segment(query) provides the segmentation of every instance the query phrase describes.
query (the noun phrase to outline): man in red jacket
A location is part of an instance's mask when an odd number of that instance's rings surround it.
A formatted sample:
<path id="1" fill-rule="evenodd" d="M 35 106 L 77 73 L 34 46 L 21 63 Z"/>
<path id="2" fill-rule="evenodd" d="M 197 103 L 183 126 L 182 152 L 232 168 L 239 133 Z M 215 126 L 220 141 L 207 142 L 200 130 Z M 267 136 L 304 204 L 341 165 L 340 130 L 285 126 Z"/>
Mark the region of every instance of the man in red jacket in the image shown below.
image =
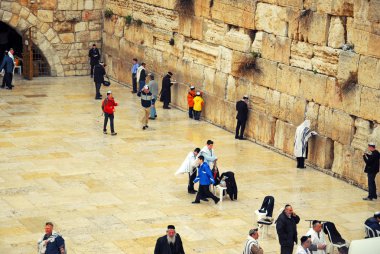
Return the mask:
<path id="1" fill-rule="evenodd" d="M 108 119 L 110 119 L 111 133 L 111 135 L 117 135 L 117 134 L 114 130 L 114 115 L 115 109 L 114 107 L 119 105 L 114 101 L 114 99 L 111 91 L 108 91 L 107 94 L 107 98 L 103 100 L 102 104 L 102 108 L 105 116 L 104 121 L 103 133 L 106 134 L 107 134 L 107 127 Z"/>

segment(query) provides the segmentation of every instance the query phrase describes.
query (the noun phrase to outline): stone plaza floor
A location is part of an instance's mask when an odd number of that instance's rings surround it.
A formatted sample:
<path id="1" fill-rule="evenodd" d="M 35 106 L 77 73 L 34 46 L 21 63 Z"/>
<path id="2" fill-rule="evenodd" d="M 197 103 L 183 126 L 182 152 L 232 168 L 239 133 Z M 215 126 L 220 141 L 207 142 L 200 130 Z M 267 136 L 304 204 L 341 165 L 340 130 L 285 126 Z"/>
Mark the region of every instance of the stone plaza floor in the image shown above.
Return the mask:
<path id="1" fill-rule="evenodd" d="M 139 122 L 141 116 L 139 99 L 131 94 L 129 88 L 113 83 L 111 87 L 116 101 L 120 104 L 115 114 L 117 136 L 103 135 L 102 130 L 101 102 L 94 100 L 94 85 L 89 77 L 68 78 L 37 78 L 32 81 L 16 80 L 14 91 L 0 90 L 0 145 L 1 149 L 0 166 L 0 254 L 23 254 L 36 253 L 36 241 L 42 235 L 45 221 L 53 221 L 58 231 L 64 236 L 69 254 L 97 253 L 102 254 L 137 253 L 153 253 L 156 239 L 165 234 L 167 224 L 174 224 L 182 239 L 186 253 L 241 253 L 248 232 L 255 224 L 254 211 L 259 208 L 265 195 L 272 195 L 276 198 L 274 214 L 287 203 L 292 204 L 295 211 L 302 219 L 298 227 L 299 236 L 307 232 L 309 224 L 305 219 L 316 219 L 333 221 L 344 238 L 348 240 L 364 238 L 363 221 L 380 208 L 380 201 L 369 202 L 361 201 L 367 192 L 313 169 L 299 170 L 295 169 L 295 161 L 249 141 L 236 141 L 233 134 L 204 121 L 198 122 L 188 119 L 187 113 L 176 109 L 164 111 L 161 103 L 157 103 L 158 119 L 149 123 L 149 130 L 143 131 Z M 203 147 L 207 139 L 213 139 L 220 171 L 234 171 L 239 191 L 237 201 L 232 202 L 226 196 L 221 204 L 215 205 L 211 200 L 197 205 L 191 204 L 195 196 L 187 193 L 187 175 L 175 176 L 175 172 L 189 151 L 197 147 Z M 268 235 L 259 239 L 265 253 L 279 253 L 279 245 L 272 225 Z M 102 95 L 106 91 L 103 86 Z"/>

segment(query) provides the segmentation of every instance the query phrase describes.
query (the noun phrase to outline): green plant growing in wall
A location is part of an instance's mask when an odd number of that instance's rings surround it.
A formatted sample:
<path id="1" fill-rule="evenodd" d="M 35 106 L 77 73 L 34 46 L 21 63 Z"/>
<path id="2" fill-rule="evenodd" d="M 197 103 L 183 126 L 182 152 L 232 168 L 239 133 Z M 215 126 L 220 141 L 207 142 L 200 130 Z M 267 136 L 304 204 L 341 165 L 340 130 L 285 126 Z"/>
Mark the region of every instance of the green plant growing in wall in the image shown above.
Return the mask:
<path id="1" fill-rule="evenodd" d="M 128 26 L 132 24 L 133 20 L 132 16 L 130 15 L 129 15 L 125 17 L 125 21 Z"/>
<path id="2" fill-rule="evenodd" d="M 113 18 L 111 17 L 115 14 L 114 13 L 111 9 L 106 9 L 104 12 L 104 17 L 107 19 Z"/>
<path id="3" fill-rule="evenodd" d="M 188 16 L 192 16 L 194 13 L 194 0 L 176 0 L 175 5 L 175 10 L 181 15 Z"/>
<path id="4" fill-rule="evenodd" d="M 238 74 L 239 72 L 242 76 L 243 75 L 249 72 L 260 73 L 261 71 L 257 64 L 257 62 L 256 60 L 261 57 L 261 53 L 259 52 L 251 52 L 251 53 L 243 57 L 243 58 L 238 68 Z"/>

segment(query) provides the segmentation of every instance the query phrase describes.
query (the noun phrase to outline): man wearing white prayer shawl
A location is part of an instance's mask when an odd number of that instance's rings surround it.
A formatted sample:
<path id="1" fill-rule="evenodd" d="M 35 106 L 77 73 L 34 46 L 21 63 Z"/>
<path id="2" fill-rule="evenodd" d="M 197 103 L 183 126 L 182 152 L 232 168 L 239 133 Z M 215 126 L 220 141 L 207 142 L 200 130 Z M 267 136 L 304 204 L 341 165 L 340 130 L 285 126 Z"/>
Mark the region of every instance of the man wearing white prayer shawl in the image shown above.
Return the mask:
<path id="1" fill-rule="evenodd" d="M 305 168 L 304 163 L 306 157 L 307 159 L 308 147 L 308 142 L 309 138 L 313 135 L 317 135 L 316 131 L 311 131 L 310 126 L 311 125 L 310 120 L 305 120 L 302 124 L 297 127 L 295 135 L 294 146 L 294 154 L 297 159 L 297 168 Z"/>
<path id="2" fill-rule="evenodd" d="M 196 148 L 194 151 L 189 153 L 186 158 L 183 162 L 180 167 L 176 172 L 175 175 L 181 174 L 188 173 L 189 177 L 188 189 L 188 193 L 193 194 L 197 192 L 194 188 L 194 182 L 193 182 L 196 177 L 197 173 L 198 162 L 197 157 L 200 151 L 200 148 Z"/>
<path id="3" fill-rule="evenodd" d="M 263 254 L 264 252 L 260 245 L 259 245 L 258 241 L 259 235 L 257 227 L 256 229 L 252 229 L 249 231 L 249 235 L 247 236 L 247 240 L 244 247 L 243 254 Z"/>
<path id="4" fill-rule="evenodd" d="M 204 162 L 206 162 L 209 166 L 211 170 L 215 164 L 217 160 L 217 158 L 214 151 L 213 146 L 214 142 L 212 140 L 208 140 L 206 144 L 207 145 L 203 147 L 198 155 L 198 158 L 201 154 L 204 158 Z"/>
<path id="5" fill-rule="evenodd" d="M 302 236 L 300 240 L 301 240 L 301 244 L 297 247 L 296 252 L 296 254 L 311 254 L 311 251 L 310 253 L 309 249 L 311 245 L 311 241 L 310 237 L 306 236 Z"/>
<path id="6" fill-rule="evenodd" d="M 312 222 L 312 226 L 306 234 L 307 236 L 311 236 L 311 245 L 312 247 L 310 249 L 312 254 L 326 254 L 326 243 L 325 236 L 322 230 L 322 225 L 320 221 L 315 220 Z"/>

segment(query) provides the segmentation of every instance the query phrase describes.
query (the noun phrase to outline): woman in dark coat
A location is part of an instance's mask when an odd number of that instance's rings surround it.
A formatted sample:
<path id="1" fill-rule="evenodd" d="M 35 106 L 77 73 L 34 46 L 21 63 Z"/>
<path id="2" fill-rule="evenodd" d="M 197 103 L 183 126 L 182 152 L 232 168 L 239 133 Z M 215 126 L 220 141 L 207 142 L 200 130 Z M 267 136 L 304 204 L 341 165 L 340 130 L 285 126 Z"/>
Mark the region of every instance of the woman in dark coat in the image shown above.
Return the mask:
<path id="1" fill-rule="evenodd" d="M 167 75 L 164 76 L 162 82 L 162 88 L 160 94 L 160 101 L 164 103 L 163 108 L 165 109 L 170 109 L 169 104 L 171 101 L 171 86 L 173 85 L 171 82 L 171 78 L 173 74 L 170 72 L 168 72 Z"/>

